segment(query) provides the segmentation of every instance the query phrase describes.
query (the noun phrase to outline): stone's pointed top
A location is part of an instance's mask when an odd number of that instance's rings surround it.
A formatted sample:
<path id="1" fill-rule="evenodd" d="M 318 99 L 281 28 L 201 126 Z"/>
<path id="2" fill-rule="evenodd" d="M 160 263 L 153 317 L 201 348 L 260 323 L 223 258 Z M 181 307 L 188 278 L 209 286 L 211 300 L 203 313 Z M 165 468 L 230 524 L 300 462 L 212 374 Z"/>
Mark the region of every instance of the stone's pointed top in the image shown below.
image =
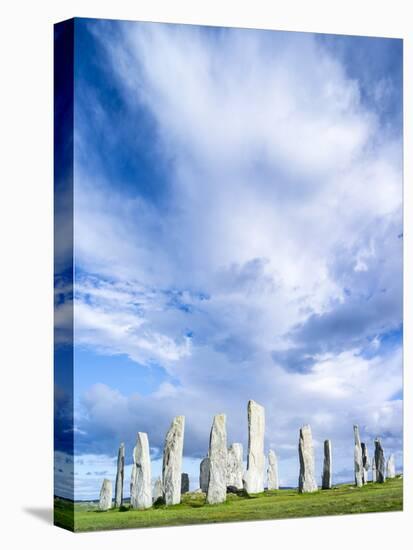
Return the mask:
<path id="1" fill-rule="evenodd" d="M 264 407 L 257 402 L 251 399 L 251 400 L 248 401 L 248 407 L 258 407 L 262 409 L 264 409 Z"/>
<path id="2" fill-rule="evenodd" d="M 120 443 L 120 448 L 124 448 L 125 447 L 125 443 L 123 442 Z"/>
<path id="3" fill-rule="evenodd" d="M 300 429 L 300 436 L 304 437 L 308 435 L 312 435 L 311 427 L 310 424 L 304 424 Z"/>
<path id="4" fill-rule="evenodd" d="M 359 427 L 358 425 L 354 425 L 353 427 L 355 442 L 355 444 L 361 446 L 360 435 L 359 431 Z"/>

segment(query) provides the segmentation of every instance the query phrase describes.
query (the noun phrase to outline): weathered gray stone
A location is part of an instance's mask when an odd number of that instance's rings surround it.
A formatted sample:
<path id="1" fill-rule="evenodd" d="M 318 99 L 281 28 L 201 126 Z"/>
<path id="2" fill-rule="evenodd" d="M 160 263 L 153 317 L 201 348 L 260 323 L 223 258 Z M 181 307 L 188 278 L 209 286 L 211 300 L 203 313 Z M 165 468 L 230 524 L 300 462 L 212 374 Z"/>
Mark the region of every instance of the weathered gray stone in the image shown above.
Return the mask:
<path id="1" fill-rule="evenodd" d="M 377 480 L 377 475 L 375 459 L 375 454 L 373 451 L 372 464 L 372 482 L 376 482 Z"/>
<path id="2" fill-rule="evenodd" d="M 226 501 L 226 491 L 227 485 L 226 481 L 227 473 L 227 445 L 226 422 L 226 418 L 225 414 L 219 414 L 214 417 L 210 436 L 209 453 L 209 480 L 206 501 L 209 504 L 217 504 Z"/>
<path id="3" fill-rule="evenodd" d="M 271 448 L 268 453 L 267 481 L 268 489 L 271 490 L 279 490 L 278 467 L 278 462 L 277 457 L 274 451 Z"/>
<path id="4" fill-rule="evenodd" d="M 136 490 L 135 488 L 136 482 L 136 458 L 135 460 L 136 452 L 136 447 L 134 447 L 133 452 L 133 459 L 131 472 L 130 489 L 130 499 L 132 502 L 132 495 L 134 495 Z"/>
<path id="5" fill-rule="evenodd" d="M 109 510 L 112 506 L 112 482 L 108 479 L 104 479 L 102 485 L 100 493 L 99 503 L 98 507 L 100 511 L 105 511 Z"/>
<path id="6" fill-rule="evenodd" d="M 311 428 L 308 424 L 300 428 L 299 447 L 300 473 L 299 476 L 299 493 L 305 493 L 314 492 L 318 490 L 317 484 L 315 478 L 315 464 Z"/>
<path id="7" fill-rule="evenodd" d="M 154 503 L 160 500 L 163 500 L 163 492 L 162 481 L 160 477 L 158 477 L 155 481 L 153 488 L 152 497 L 153 503 Z"/>
<path id="8" fill-rule="evenodd" d="M 364 486 L 363 485 L 364 472 L 363 465 L 362 451 L 358 424 L 353 426 L 355 443 L 354 450 L 354 463 L 355 481 L 355 485 L 358 487 Z"/>
<path id="9" fill-rule="evenodd" d="M 133 492 L 131 495 L 131 507 L 137 509 L 146 509 L 152 507 L 151 463 L 148 437 L 146 433 L 138 432 L 136 446 L 134 452 L 135 468 L 133 486 Z"/>
<path id="10" fill-rule="evenodd" d="M 332 488 L 332 462 L 331 441 L 326 439 L 324 442 L 324 459 L 323 466 L 322 485 L 322 489 L 326 490 Z"/>
<path id="11" fill-rule="evenodd" d="M 394 454 L 391 454 L 388 459 L 387 462 L 387 478 L 391 479 L 396 477 L 395 462 L 394 458 Z"/>
<path id="12" fill-rule="evenodd" d="M 209 457 L 206 457 L 201 460 L 200 467 L 200 478 L 199 476 L 200 489 L 205 493 L 207 492 L 209 480 Z"/>
<path id="13" fill-rule="evenodd" d="M 185 494 L 185 493 L 189 492 L 189 477 L 187 473 L 182 473 L 181 476 L 181 494 Z"/>
<path id="14" fill-rule="evenodd" d="M 265 421 L 265 415 L 264 408 L 253 400 L 248 401 L 248 448 L 247 467 L 243 481 L 244 488 L 248 494 L 260 493 L 264 491 L 264 470 L 265 466 L 264 443 Z"/>
<path id="15" fill-rule="evenodd" d="M 375 454 L 376 476 L 376 482 L 381 483 L 385 482 L 386 478 L 386 468 L 384 452 L 381 442 L 378 437 L 375 441 Z"/>
<path id="16" fill-rule="evenodd" d="M 165 505 L 171 505 L 179 504 L 181 500 L 181 477 L 184 431 L 185 420 L 184 416 L 176 416 L 173 420 L 169 430 L 168 430 L 165 441 L 163 457 L 162 480 L 164 493 Z"/>
<path id="17" fill-rule="evenodd" d="M 121 507 L 123 503 L 123 494 L 124 472 L 125 448 L 125 444 L 121 442 L 118 453 L 117 466 L 117 470 L 115 486 L 115 507 Z"/>
<path id="18" fill-rule="evenodd" d="M 227 487 L 230 486 L 234 487 L 239 490 L 243 490 L 243 482 L 242 478 L 243 472 L 243 449 L 242 444 L 238 443 L 234 443 L 228 448 L 227 457 Z"/>
<path id="19" fill-rule="evenodd" d="M 367 445 L 366 444 L 362 442 L 361 445 L 362 452 L 363 472 L 363 484 L 366 484 L 368 481 L 368 472 L 370 468 L 370 464 Z"/>

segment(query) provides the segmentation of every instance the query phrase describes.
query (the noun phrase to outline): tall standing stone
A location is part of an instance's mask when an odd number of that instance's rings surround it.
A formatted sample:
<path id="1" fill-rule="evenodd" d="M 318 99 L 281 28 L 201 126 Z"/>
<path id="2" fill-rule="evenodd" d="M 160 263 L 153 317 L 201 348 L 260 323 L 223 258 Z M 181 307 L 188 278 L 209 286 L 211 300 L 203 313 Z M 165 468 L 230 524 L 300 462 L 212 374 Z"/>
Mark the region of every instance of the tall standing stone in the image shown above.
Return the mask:
<path id="1" fill-rule="evenodd" d="M 112 506 L 112 482 L 108 479 L 104 479 L 102 485 L 100 493 L 99 503 L 98 507 L 100 511 L 105 511 L 109 510 Z"/>
<path id="2" fill-rule="evenodd" d="M 182 473 L 181 476 L 181 494 L 184 494 L 189 492 L 189 475 L 186 473 Z"/>
<path id="3" fill-rule="evenodd" d="M 199 480 L 200 488 L 202 492 L 206 493 L 208 489 L 209 479 L 209 470 L 210 466 L 209 463 L 209 457 L 206 457 L 201 460 L 200 467 L 200 473 Z"/>
<path id="4" fill-rule="evenodd" d="M 131 507 L 137 509 L 146 509 L 152 507 L 151 464 L 148 437 L 146 433 L 138 432 L 137 437 L 137 441 L 134 453 L 135 467 L 135 475 L 133 492 L 131 495 Z"/>
<path id="5" fill-rule="evenodd" d="M 271 448 L 268 453 L 268 459 L 267 478 L 268 490 L 278 490 L 279 488 L 278 468 L 278 464 L 277 457 L 274 451 Z"/>
<path id="6" fill-rule="evenodd" d="M 377 473 L 375 459 L 375 452 L 373 452 L 372 463 L 372 482 L 376 482 L 377 480 Z"/>
<path id="7" fill-rule="evenodd" d="M 387 462 L 387 478 L 391 479 L 396 477 L 395 465 L 394 454 L 391 454 L 388 459 Z"/>
<path id="8" fill-rule="evenodd" d="M 314 492 L 318 490 L 317 484 L 315 478 L 315 464 L 311 428 L 309 425 L 305 425 L 300 429 L 299 444 L 299 457 L 300 463 L 299 486 L 299 493 L 305 493 Z"/>
<path id="9" fill-rule="evenodd" d="M 264 470 L 265 466 L 264 445 L 265 419 L 265 415 L 264 408 L 253 400 L 248 401 L 248 446 L 247 469 L 244 475 L 244 487 L 247 493 L 251 494 L 264 492 Z"/>
<path id="10" fill-rule="evenodd" d="M 331 444 L 331 440 L 324 440 L 324 459 L 323 466 L 322 485 L 322 489 L 332 489 L 332 459 Z"/>
<path id="11" fill-rule="evenodd" d="M 130 501 L 132 504 L 133 495 L 135 495 L 136 487 L 136 445 L 133 450 L 133 457 L 131 473 L 130 488 Z"/>
<path id="12" fill-rule="evenodd" d="M 163 492 L 162 481 L 160 477 L 158 477 L 155 481 L 153 489 L 152 496 L 153 503 L 157 502 L 159 500 L 163 500 Z"/>
<path id="13" fill-rule="evenodd" d="M 375 454 L 376 476 L 376 480 L 379 484 L 385 482 L 386 478 L 386 473 L 385 468 L 386 468 L 384 452 L 381 442 L 378 437 L 375 441 Z"/>
<path id="14" fill-rule="evenodd" d="M 165 504 L 170 505 L 179 504 L 181 499 L 181 476 L 185 420 L 184 416 L 176 416 L 173 420 L 169 430 L 168 430 L 165 441 L 163 457 L 162 479 L 164 494 Z"/>
<path id="15" fill-rule="evenodd" d="M 219 414 L 214 417 L 213 423 L 210 436 L 209 453 L 210 466 L 209 469 L 209 481 L 206 500 L 207 504 L 217 504 L 225 501 L 226 497 L 227 485 L 226 481 L 227 477 L 227 445 L 226 422 L 226 418 L 225 414 Z"/>
<path id="16" fill-rule="evenodd" d="M 123 503 L 123 494 L 124 472 L 125 448 L 125 444 L 121 442 L 118 453 L 117 466 L 117 470 L 115 486 L 115 506 L 119 508 Z"/>
<path id="17" fill-rule="evenodd" d="M 358 424 L 353 426 L 355 443 L 354 450 L 354 463 L 355 481 L 355 485 L 358 487 L 364 486 L 363 485 L 364 472 L 363 465 L 362 451 Z"/>
<path id="18" fill-rule="evenodd" d="M 227 457 L 227 487 L 234 487 L 239 490 L 243 490 L 243 482 L 242 478 L 243 470 L 243 449 L 242 444 L 238 443 L 234 443 L 228 448 Z"/>
<path id="19" fill-rule="evenodd" d="M 362 442 L 361 444 L 362 452 L 363 472 L 363 484 L 366 484 L 368 481 L 368 472 L 370 468 L 370 464 L 367 445 L 366 444 Z"/>

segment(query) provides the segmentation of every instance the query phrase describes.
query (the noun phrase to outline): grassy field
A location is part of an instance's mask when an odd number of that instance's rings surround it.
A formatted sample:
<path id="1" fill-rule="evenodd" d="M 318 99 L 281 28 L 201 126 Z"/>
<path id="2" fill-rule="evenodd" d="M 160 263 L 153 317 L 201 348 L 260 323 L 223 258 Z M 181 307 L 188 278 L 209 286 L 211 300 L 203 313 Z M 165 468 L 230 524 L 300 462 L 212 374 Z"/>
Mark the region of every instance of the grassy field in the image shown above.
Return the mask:
<path id="1" fill-rule="evenodd" d="M 161 505 L 145 511 L 131 510 L 126 505 L 122 510 L 115 509 L 105 512 L 99 512 L 96 505 L 78 503 L 74 504 L 74 531 L 87 531 L 130 528 L 152 527 L 238 521 L 305 517 L 389 511 L 401 511 L 403 506 L 403 483 L 400 477 L 382 484 L 369 484 L 361 488 L 356 488 L 350 485 L 340 485 L 331 490 L 301 495 L 295 490 L 268 491 L 263 494 L 250 496 L 240 496 L 229 494 L 225 503 L 217 505 L 205 505 L 205 495 L 191 493 L 184 495 L 181 504 L 169 507 Z M 73 530 L 72 512 L 73 504 L 56 498 L 55 505 L 55 524 Z"/>

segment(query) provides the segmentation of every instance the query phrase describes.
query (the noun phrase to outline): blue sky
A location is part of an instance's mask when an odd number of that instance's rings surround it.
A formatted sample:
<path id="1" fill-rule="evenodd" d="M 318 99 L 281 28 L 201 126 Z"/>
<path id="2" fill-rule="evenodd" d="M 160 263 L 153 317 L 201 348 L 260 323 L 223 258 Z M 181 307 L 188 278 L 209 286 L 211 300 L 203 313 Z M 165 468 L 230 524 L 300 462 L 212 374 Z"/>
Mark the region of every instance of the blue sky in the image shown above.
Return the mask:
<path id="1" fill-rule="evenodd" d="M 114 461 L 120 441 L 125 441 L 129 464 L 137 430 L 148 432 L 155 474 L 159 472 L 163 438 L 173 416 L 186 414 L 185 465 L 195 489 L 200 458 L 206 454 L 213 414 L 227 413 L 229 442 L 240 441 L 246 450 L 246 404 L 251 398 L 266 408 L 266 450 L 273 448 L 279 456 L 281 483 L 295 486 L 298 475 L 297 443 L 299 426 L 310 422 L 315 440 L 317 469 L 321 476 L 322 442 L 331 437 L 337 482 L 352 479 L 352 423 L 359 422 L 363 439 L 372 447 L 374 437 L 381 434 L 386 452 L 395 451 L 398 468 L 402 466 L 402 48 L 401 40 L 78 19 L 75 34 L 75 465 L 77 498 L 96 498 L 103 475 L 114 476 Z M 63 445 L 58 460 L 66 460 Z"/>

